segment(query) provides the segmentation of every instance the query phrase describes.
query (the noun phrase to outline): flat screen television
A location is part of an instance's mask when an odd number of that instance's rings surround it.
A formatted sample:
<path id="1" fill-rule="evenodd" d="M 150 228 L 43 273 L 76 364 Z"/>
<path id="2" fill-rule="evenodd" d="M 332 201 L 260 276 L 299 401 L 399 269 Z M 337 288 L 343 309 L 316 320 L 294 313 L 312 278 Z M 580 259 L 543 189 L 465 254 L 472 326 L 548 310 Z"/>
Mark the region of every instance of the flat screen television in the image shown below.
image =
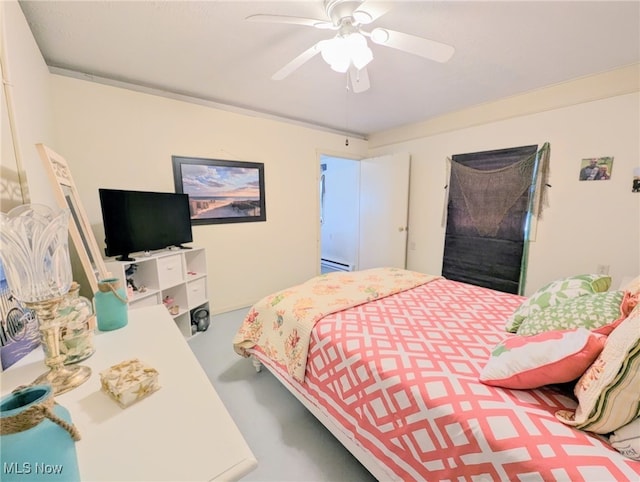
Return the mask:
<path id="1" fill-rule="evenodd" d="M 105 235 L 105 253 L 107 257 L 117 256 L 119 261 L 131 261 L 129 254 L 175 247 L 187 249 L 182 243 L 192 242 L 192 232 L 188 194 L 122 190 L 100 188 L 99 192 Z"/>

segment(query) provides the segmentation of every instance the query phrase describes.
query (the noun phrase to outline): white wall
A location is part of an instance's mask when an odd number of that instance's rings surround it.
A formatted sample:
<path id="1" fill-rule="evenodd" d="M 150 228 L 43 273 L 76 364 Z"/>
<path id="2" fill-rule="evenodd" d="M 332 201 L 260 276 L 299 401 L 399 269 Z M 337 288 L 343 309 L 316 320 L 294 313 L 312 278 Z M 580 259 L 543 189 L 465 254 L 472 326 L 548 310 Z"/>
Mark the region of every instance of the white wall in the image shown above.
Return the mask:
<path id="1" fill-rule="evenodd" d="M 53 122 L 49 82 L 50 74 L 37 46 L 18 3 L 14 1 L 2 1 L 0 5 L 2 12 L 2 20 L 0 26 L 4 43 L 2 70 L 7 81 L 9 94 L 3 103 L 2 121 L 9 123 L 11 113 L 15 122 L 13 132 L 9 129 L 9 125 L 2 125 L 2 167 L 12 166 L 12 170 L 16 170 L 15 165 L 26 174 L 28 190 L 25 194 L 25 201 L 54 205 L 53 192 L 47 178 L 43 173 L 43 165 L 34 145 L 40 142 L 53 144 Z M 4 142 L 12 142 L 11 135 L 16 138 L 15 150 L 6 146 Z M 9 160 L 4 156 L 13 156 L 16 160 Z M 5 171 L 5 176 L 11 174 Z"/>
<path id="2" fill-rule="evenodd" d="M 537 113 L 426 136 L 418 139 L 393 143 L 371 150 L 370 155 L 407 150 L 412 154 L 408 269 L 441 274 L 444 232 L 441 222 L 444 205 L 444 187 L 446 183 L 446 158 L 458 154 L 549 142 L 551 147 L 550 205 L 544 212 L 538 227 L 536 241 L 531 244 L 526 295 L 548 282 L 563 276 L 596 271 L 598 264 L 609 265 L 615 287 L 626 277 L 640 274 L 640 194 L 631 192 L 633 169 L 640 165 L 640 95 L 636 92 Z M 578 182 L 578 173 L 583 157 L 614 156 L 613 173 L 609 181 Z"/>
<path id="3" fill-rule="evenodd" d="M 58 75 L 51 75 L 58 151 L 68 162 L 99 244 L 104 245 L 98 191 L 99 187 L 174 192 L 171 155 L 257 162 L 265 163 L 266 205 L 266 222 L 193 226 L 194 244 L 207 248 L 209 290 L 212 311 L 221 312 L 249 305 L 272 292 L 303 281 L 319 272 L 319 205 L 318 200 L 319 156 L 321 152 L 343 153 L 344 157 L 362 157 L 366 151 L 366 141 L 354 139 L 345 148 L 343 136 L 265 119 L 227 112 L 204 106 Z"/>

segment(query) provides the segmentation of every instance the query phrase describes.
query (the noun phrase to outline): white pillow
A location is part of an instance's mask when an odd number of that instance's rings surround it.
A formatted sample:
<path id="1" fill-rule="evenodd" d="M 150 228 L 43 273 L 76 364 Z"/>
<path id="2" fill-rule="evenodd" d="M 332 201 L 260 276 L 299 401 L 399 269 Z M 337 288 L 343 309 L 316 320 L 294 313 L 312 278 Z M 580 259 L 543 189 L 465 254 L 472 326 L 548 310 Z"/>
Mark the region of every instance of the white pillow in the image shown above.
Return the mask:
<path id="1" fill-rule="evenodd" d="M 606 337 L 592 332 L 583 327 L 573 330 L 562 330 L 548 331 L 532 336 L 513 336 L 504 340 L 493 349 L 491 356 L 480 375 L 479 380 L 483 384 L 516 389 L 530 389 L 552 384 L 565 383 L 579 378 L 598 356 L 602 352 Z"/>
<path id="2" fill-rule="evenodd" d="M 609 440 L 612 446 L 622 454 L 627 457 L 631 458 L 635 460 L 640 460 L 640 418 L 636 418 L 636 419 L 614 431 Z"/>

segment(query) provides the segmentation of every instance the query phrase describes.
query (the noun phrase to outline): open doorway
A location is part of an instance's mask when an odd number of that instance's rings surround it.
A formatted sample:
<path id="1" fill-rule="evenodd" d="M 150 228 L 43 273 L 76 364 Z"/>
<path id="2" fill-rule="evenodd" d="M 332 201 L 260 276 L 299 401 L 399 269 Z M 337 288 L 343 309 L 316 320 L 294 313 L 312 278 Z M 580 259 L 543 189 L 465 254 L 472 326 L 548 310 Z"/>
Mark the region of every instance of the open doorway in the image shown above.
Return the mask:
<path id="1" fill-rule="evenodd" d="M 332 271 L 350 271 L 356 269 L 358 257 L 359 229 L 359 195 L 360 173 L 359 161 L 352 159 L 321 155 L 320 162 L 320 272 L 324 273 Z"/>
<path id="2" fill-rule="evenodd" d="M 320 155 L 320 254 L 321 272 L 359 270 L 385 266 L 406 268 L 406 252 L 409 186 L 410 157 L 409 153 L 398 153 L 357 160 Z"/>

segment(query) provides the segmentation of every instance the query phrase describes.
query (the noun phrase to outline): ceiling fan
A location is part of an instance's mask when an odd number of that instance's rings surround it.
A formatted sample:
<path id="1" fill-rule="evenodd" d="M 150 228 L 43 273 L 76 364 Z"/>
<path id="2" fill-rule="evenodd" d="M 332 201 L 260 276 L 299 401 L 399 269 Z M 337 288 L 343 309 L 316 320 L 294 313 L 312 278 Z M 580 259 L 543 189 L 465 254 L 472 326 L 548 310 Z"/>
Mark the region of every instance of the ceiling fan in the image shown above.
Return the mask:
<path id="1" fill-rule="evenodd" d="M 374 1 L 352 0 L 323 0 L 327 20 L 291 16 L 260 14 L 251 15 L 245 20 L 272 23 L 292 24 L 337 31 L 335 37 L 319 41 L 289 62 L 271 77 L 275 80 L 284 79 L 318 54 L 337 72 L 347 72 L 352 89 L 356 93 L 366 91 L 370 86 L 369 78 L 366 66 L 373 58 L 373 54 L 367 43 L 367 37 L 375 44 L 397 49 L 435 61 L 445 63 L 454 55 L 455 47 L 432 40 L 384 28 L 377 27 L 367 32 L 363 27 L 372 23 L 389 10 L 389 5 Z"/>

